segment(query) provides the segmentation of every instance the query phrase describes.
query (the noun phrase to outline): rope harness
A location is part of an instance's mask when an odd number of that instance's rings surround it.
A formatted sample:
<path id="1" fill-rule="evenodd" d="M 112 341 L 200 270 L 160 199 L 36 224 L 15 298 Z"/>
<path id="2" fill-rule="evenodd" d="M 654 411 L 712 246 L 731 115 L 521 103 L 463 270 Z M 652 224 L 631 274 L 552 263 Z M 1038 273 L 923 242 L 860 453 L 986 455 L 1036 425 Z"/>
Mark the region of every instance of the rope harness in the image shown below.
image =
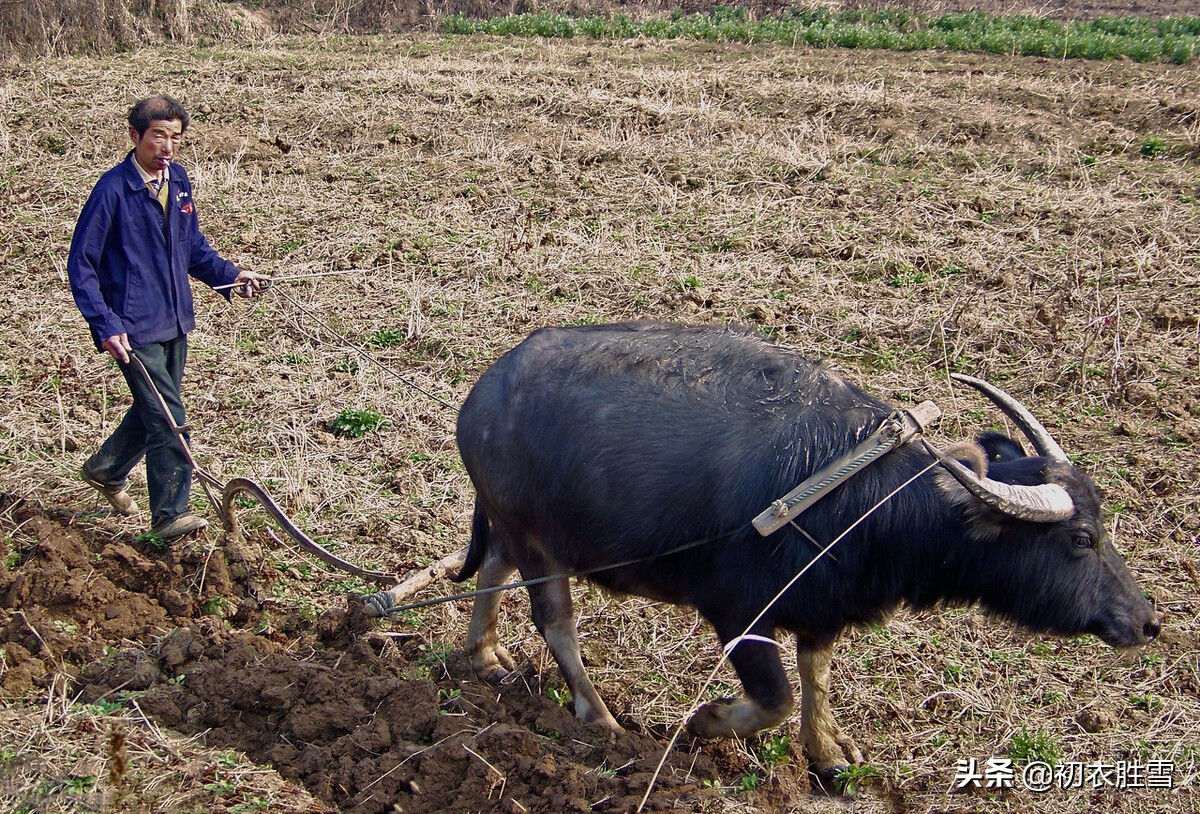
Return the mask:
<path id="1" fill-rule="evenodd" d="M 366 615 L 370 617 L 379 617 L 416 609 L 542 584 L 558 580 L 588 576 L 600 572 L 622 568 L 663 558 L 733 536 L 736 530 L 713 537 L 693 541 L 648 556 L 584 570 L 576 570 L 507 583 L 497 586 L 400 605 L 391 605 L 391 595 L 387 592 L 379 592 L 362 597 L 367 604 Z"/>

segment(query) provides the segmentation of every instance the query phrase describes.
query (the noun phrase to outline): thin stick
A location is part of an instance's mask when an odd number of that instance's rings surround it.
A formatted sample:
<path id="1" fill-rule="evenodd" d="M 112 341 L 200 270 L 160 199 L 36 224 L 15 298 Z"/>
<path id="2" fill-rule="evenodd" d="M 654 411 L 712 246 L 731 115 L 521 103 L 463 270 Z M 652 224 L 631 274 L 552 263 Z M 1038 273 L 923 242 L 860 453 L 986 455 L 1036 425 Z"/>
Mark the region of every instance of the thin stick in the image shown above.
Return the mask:
<path id="1" fill-rule="evenodd" d="M 367 273 L 368 269 L 351 269 L 347 270 L 320 272 L 308 274 L 273 276 L 265 277 L 265 281 L 271 283 L 319 278 L 324 277 Z M 248 280 L 212 287 L 215 291 L 230 289 L 249 285 Z"/>
<path id="2" fill-rule="evenodd" d="M 502 801 L 505 789 L 506 789 L 507 779 L 505 774 L 498 769 L 487 760 L 468 746 L 463 744 L 465 751 L 482 762 L 490 771 L 496 774 L 497 780 L 493 782 L 489 789 L 488 795 L 490 800 L 497 783 L 500 785 L 499 797 Z"/>

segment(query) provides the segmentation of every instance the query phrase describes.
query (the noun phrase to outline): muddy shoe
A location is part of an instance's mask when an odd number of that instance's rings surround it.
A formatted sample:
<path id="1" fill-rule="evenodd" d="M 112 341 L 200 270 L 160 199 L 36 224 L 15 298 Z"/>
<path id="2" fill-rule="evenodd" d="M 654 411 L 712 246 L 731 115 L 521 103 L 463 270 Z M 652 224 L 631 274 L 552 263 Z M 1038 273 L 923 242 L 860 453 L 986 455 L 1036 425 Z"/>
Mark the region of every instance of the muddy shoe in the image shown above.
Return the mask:
<path id="1" fill-rule="evenodd" d="M 170 540 L 207 528 L 207 520 L 190 513 L 186 513 L 173 517 L 164 519 L 153 525 L 150 531 L 165 540 Z"/>
<path id="2" fill-rule="evenodd" d="M 101 493 L 117 513 L 126 516 L 134 515 L 138 510 L 138 506 L 131 496 L 120 486 L 115 486 L 103 483 L 91 476 L 87 469 L 83 467 L 80 472 L 80 479 Z"/>

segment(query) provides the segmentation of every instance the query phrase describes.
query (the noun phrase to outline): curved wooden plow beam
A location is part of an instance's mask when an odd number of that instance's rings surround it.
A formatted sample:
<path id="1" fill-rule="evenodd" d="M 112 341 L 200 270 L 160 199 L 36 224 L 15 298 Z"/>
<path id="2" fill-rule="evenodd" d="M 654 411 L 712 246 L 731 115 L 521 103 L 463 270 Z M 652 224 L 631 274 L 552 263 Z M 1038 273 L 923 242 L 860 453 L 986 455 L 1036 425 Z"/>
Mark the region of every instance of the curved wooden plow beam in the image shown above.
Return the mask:
<path id="1" fill-rule="evenodd" d="M 240 542 L 244 539 L 236 513 L 233 498 L 239 494 L 247 494 L 254 498 L 288 536 L 301 548 L 331 566 L 368 581 L 383 585 L 393 585 L 397 583 L 396 575 L 362 568 L 335 555 L 304 534 L 280 508 L 262 486 L 247 478 L 235 477 L 226 483 L 222 492 L 221 517 L 225 530 L 235 540 Z"/>

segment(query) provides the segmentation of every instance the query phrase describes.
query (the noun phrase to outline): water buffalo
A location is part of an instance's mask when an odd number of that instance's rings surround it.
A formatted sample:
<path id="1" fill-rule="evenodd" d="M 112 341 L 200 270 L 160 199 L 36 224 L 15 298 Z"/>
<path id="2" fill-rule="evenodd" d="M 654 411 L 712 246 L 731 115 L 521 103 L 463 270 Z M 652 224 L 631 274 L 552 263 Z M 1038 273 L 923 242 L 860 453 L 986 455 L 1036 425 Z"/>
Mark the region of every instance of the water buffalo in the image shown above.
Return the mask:
<path id="1" fill-rule="evenodd" d="M 588 576 L 605 589 L 693 607 L 711 623 L 723 644 L 749 632 L 730 652 L 745 697 L 704 704 L 689 721 L 690 732 L 701 737 L 742 737 L 785 720 L 794 707 L 790 685 L 772 640 L 779 629 L 796 635 L 802 691 L 801 741 L 815 770 L 829 773 L 863 756 L 833 721 L 827 695 L 833 641 L 849 625 L 883 621 L 901 602 L 915 608 L 972 603 L 1037 631 L 1068 635 L 1091 632 L 1117 648 L 1144 644 L 1158 633 L 1158 619 L 1106 534 L 1098 491 L 1023 406 L 999 390 L 970 379 L 1015 420 L 1040 454 L 1027 458 L 1018 442 L 983 435 L 975 471 L 919 442 L 890 453 L 770 536 L 760 537 L 749 521 L 779 497 L 869 436 L 893 410 L 835 373 L 754 334 L 717 327 L 632 323 L 537 330 L 484 373 L 467 398 L 457 421 L 458 445 L 477 494 L 470 547 L 458 581 L 478 573 L 478 588 L 501 585 L 516 569 L 526 580 L 650 558 Z M 529 586 L 533 619 L 559 664 L 581 720 L 619 729 L 582 665 L 568 578 Z M 515 665 L 496 637 L 498 594 L 477 598 L 466 641 L 474 671 L 485 680 L 501 680 Z M 871 513 L 758 619 L 758 614 L 819 549 L 938 457 L 942 461 Z M 672 551 L 690 541 L 708 541 L 682 551 Z"/>

